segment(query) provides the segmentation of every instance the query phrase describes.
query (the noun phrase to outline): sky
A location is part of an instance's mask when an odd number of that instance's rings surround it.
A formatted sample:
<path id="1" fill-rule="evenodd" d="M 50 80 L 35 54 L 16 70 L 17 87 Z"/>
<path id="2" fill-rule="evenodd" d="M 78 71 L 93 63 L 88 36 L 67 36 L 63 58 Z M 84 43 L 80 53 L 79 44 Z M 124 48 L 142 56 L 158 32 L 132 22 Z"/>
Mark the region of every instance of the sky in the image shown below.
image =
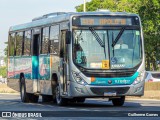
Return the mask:
<path id="1" fill-rule="evenodd" d="M 34 18 L 42 15 L 54 12 L 74 12 L 76 11 L 75 6 L 82 4 L 83 4 L 83 0 L 0 0 L 0 55 L 4 55 L 3 50 L 4 50 L 6 46 L 6 45 L 3 43 L 8 41 L 8 35 L 9 27 L 14 25 L 21 24 L 29 22 Z M 91 0 L 87 0 L 85 1 L 89 1 Z"/>

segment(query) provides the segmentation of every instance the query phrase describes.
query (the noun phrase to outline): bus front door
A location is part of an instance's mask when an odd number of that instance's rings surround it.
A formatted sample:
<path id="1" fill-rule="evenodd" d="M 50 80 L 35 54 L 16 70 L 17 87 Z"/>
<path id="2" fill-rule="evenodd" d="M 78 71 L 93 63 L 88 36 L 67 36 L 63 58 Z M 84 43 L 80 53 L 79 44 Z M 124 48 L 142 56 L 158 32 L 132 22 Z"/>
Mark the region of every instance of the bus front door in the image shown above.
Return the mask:
<path id="1" fill-rule="evenodd" d="M 67 67 L 68 69 L 67 64 L 68 66 L 68 61 L 67 57 L 68 59 L 67 51 L 67 47 L 65 37 L 66 39 L 66 31 L 61 31 L 61 36 L 60 51 L 60 80 L 62 84 L 61 83 L 62 86 L 61 87 L 63 90 L 63 94 L 66 95 L 67 93 L 67 83 L 68 73 L 67 75 L 68 72 Z"/>

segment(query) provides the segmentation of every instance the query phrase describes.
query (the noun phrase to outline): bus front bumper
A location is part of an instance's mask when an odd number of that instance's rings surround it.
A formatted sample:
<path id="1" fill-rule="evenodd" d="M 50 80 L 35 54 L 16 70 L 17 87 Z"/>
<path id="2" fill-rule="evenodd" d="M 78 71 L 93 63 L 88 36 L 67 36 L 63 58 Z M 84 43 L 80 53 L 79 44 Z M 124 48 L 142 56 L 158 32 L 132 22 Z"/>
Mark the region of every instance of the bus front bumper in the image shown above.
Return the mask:
<path id="1" fill-rule="evenodd" d="M 94 97 L 105 97 L 122 96 L 142 96 L 144 93 L 144 81 L 143 81 L 138 84 L 135 85 L 131 84 L 133 85 L 128 85 L 112 86 L 104 86 L 88 85 L 83 85 L 77 84 L 76 82 L 72 82 L 70 83 L 69 96 L 67 97 L 87 97 L 85 98 Z"/>

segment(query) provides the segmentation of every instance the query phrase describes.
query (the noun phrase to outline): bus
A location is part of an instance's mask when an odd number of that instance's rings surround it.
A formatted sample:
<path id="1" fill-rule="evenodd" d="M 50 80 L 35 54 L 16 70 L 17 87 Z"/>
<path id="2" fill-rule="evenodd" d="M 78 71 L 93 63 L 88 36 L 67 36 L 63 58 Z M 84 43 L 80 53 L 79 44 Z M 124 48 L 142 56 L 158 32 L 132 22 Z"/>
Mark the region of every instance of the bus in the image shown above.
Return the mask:
<path id="1" fill-rule="evenodd" d="M 100 12 L 72 12 L 68 13 L 62 12 L 51 13 L 35 18 L 30 22 L 10 27 L 9 34 L 8 49 L 8 86 L 20 92 L 21 100 L 23 102 L 38 102 L 39 96 L 42 96 L 42 101 L 45 102 L 54 101 L 59 105 L 65 105 L 71 102 L 72 103 L 85 102 L 85 98 L 105 98 L 111 100 L 114 106 L 121 106 L 124 104 L 126 96 L 142 96 L 144 93 L 145 61 L 144 48 L 144 44 L 141 21 L 140 17 L 136 14 L 121 12 L 98 11 Z"/>

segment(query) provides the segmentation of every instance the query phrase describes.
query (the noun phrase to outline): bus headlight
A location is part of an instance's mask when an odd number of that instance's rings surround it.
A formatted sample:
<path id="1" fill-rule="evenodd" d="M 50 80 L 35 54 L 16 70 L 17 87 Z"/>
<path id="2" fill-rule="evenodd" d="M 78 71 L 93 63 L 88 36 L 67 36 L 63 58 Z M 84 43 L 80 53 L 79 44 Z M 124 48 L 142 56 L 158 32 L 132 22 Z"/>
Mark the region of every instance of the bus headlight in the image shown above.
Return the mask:
<path id="1" fill-rule="evenodd" d="M 141 72 L 140 72 L 138 76 L 135 80 L 133 84 L 135 85 L 139 83 L 143 80 L 143 77 L 145 72 L 143 71 Z"/>
<path id="2" fill-rule="evenodd" d="M 88 83 L 78 74 L 80 73 L 72 72 L 73 78 L 75 79 L 77 83 L 82 85 L 86 85 Z"/>

